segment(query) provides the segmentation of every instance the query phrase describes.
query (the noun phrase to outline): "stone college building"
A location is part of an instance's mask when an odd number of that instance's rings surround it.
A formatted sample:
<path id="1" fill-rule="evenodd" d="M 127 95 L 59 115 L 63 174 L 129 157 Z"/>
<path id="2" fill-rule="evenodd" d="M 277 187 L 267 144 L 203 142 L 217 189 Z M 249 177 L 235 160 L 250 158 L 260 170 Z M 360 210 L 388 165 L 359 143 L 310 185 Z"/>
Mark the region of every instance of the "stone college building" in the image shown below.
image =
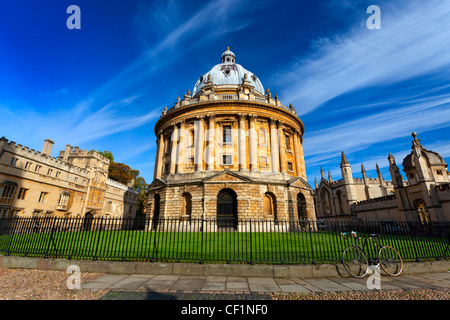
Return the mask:
<path id="1" fill-rule="evenodd" d="M 120 218 L 135 217 L 138 200 L 138 192 L 130 187 L 107 178 L 110 161 L 97 152 L 82 150 L 78 147 L 67 145 L 65 150 L 60 152 L 58 157 L 50 157 L 54 141 L 46 139 L 42 151 L 37 151 L 8 140 L 4 136 L 0 141 L 0 217 L 85 217 L 94 218 L 102 216 Z"/>

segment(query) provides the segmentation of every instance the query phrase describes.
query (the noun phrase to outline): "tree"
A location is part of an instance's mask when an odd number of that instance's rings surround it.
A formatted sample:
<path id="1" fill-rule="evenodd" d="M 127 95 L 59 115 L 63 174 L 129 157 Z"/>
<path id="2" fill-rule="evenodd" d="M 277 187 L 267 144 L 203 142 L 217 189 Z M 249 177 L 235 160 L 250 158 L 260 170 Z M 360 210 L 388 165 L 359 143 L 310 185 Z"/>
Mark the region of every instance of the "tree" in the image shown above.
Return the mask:
<path id="1" fill-rule="evenodd" d="M 138 198 L 137 215 L 145 215 L 145 209 L 147 201 L 147 189 L 148 185 L 143 177 L 139 177 L 140 171 L 132 169 L 127 165 L 122 163 L 114 162 L 114 157 L 110 151 L 99 151 L 100 155 L 101 154 L 110 160 L 109 172 L 108 173 L 108 178 L 127 185 L 133 180 L 134 180 L 133 188 L 139 192 Z"/>
<path id="2" fill-rule="evenodd" d="M 104 156 L 110 160 L 110 164 L 114 162 L 114 158 L 111 152 L 109 151 L 99 151 L 98 153 Z"/>
<path id="3" fill-rule="evenodd" d="M 133 179 L 136 179 L 139 174 L 139 172 L 140 171 L 131 169 L 128 165 L 121 163 L 116 162 L 112 162 L 109 167 L 108 177 L 116 181 L 121 183 L 126 184 L 130 183 Z"/>
<path id="4" fill-rule="evenodd" d="M 145 215 L 145 211 L 147 200 L 147 189 L 148 185 L 143 177 L 137 177 L 134 184 L 133 188 L 139 192 L 138 198 L 137 215 Z"/>

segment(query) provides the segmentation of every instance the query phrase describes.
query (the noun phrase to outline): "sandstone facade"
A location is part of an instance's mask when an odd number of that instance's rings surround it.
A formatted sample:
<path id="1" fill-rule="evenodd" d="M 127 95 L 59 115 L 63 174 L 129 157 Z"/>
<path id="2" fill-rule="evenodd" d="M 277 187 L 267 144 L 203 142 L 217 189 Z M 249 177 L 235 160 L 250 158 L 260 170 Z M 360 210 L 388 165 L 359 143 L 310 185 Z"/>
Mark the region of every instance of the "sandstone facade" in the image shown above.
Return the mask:
<path id="1" fill-rule="evenodd" d="M 36 151 L 2 137 L 0 141 L 0 217 L 16 216 L 25 217 L 42 217 L 47 216 L 70 217 L 83 217 L 87 215 L 94 217 L 104 216 L 117 217 L 134 217 L 136 212 L 138 195 L 137 191 L 129 187 L 107 178 L 109 164 L 109 160 L 95 151 L 88 151 L 67 145 L 65 150 L 60 152 L 59 157 L 50 157 L 54 141 L 46 140 L 42 151 Z"/>
<path id="2" fill-rule="evenodd" d="M 338 219 L 389 220 L 397 220 L 420 221 L 424 223 L 432 221 L 450 221 L 450 175 L 447 170 L 447 165 L 444 160 L 438 153 L 426 149 L 422 146 L 415 133 L 413 133 L 412 152 L 404 159 L 402 164 L 407 180 L 403 179 L 393 155 L 389 154 L 388 158 L 391 181 L 384 180 L 377 165 L 378 178 L 368 178 L 362 165 L 363 178 L 352 178 L 351 167 L 346 158 L 344 153 L 342 153 L 341 167 L 342 179 L 333 182 L 330 176 L 326 180 L 322 170 L 322 179 L 313 192 L 317 215 L 321 219 L 333 218 Z"/>
<path id="3" fill-rule="evenodd" d="M 193 90 L 194 96 L 190 96 L 190 90 L 169 109 L 165 108 L 155 127 L 157 138 L 157 150 L 154 180 L 149 188 L 147 213 L 152 217 L 183 218 L 212 218 L 227 216 L 241 219 L 250 218 L 266 219 L 285 218 L 315 218 L 311 187 L 307 184 L 303 150 L 304 126 L 292 106 L 287 107 L 280 102 L 277 95 L 273 96 L 268 88 L 264 93 L 262 85 L 257 77 L 237 64 L 233 53 L 228 50 L 221 57 L 221 63 L 200 78 Z"/>

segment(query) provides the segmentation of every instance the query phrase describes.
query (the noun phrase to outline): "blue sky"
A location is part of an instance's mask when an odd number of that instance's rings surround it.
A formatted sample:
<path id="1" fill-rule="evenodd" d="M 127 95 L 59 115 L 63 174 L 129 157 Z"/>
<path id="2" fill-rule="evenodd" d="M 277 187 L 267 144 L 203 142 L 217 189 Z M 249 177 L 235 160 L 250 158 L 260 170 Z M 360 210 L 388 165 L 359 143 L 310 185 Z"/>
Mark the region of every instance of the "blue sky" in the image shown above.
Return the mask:
<path id="1" fill-rule="evenodd" d="M 315 177 L 320 178 L 320 166 L 331 171 L 334 180 L 341 178 L 339 166 L 341 150 L 346 153 L 355 177 L 360 177 L 361 162 L 369 175 L 376 178 L 375 163 L 379 165 L 385 179 L 389 179 L 387 156 L 391 151 L 399 165 L 410 151 L 412 130 L 417 132 L 425 148 L 439 152 L 447 161 L 450 156 L 450 18 L 450 2 L 430 0 L 364 1 L 351 0 L 279 1 L 247 1 L 229 0 L 193 1 L 127 1 L 57 0 L 31 1 L 17 0 L 0 4 L 0 135 L 40 151 L 44 140 L 50 138 L 56 142 L 51 156 L 57 156 L 67 143 L 84 149 L 110 150 L 117 160 L 138 170 L 148 183 L 152 182 L 156 140 L 153 128 L 164 106 L 172 107 L 177 98 L 193 88 L 198 78 L 220 62 L 220 56 L 228 45 L 236 55 L 237 62 L 258 76 L 265 87 L 278 94 L 284 105 L 293 104 L 305 125 L 304 148 L 308 180 L 313 186 Z M 73 3 L 81 8 L 81 30 L 68 30 L 66 8 Z M 378 5 L 381 10 L 381 29 L 369 30 L 365 24 L 370 15 L 366 11 L 369 5 Z"/>

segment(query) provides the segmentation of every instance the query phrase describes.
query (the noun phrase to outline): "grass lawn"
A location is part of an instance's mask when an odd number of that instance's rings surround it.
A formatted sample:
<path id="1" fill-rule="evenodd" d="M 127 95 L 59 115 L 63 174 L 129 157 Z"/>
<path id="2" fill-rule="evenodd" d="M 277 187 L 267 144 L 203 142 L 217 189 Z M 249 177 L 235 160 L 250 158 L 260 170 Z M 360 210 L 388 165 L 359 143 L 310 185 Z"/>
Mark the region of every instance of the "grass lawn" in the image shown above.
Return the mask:
<path id="1" fill-rule="evenodd" d="M 352 244 L 351 240 L 342 238 L 339 232 L 181 232 L 164 232 L 125 230 L 119 231 L 89 231 L 49 233 L 31 233 L 0 236 L 0 252 L 30 256 L 69 257 L 76 259 L 125 260 L 186 261 L 229 262 L 282 263 L 339 262 L 344 248 Z M 446 256 L 450 255 L 447 239 L 417 237 L 413 239 L 406 236 L 382 236 L 379 241 L 385 245 L 390 245 L 397 249 L 405 260 L 410 260 L 442 257 L 447 249 Z M 374 255 L 375 250 L 371 249 L 370 254 Z"/>

